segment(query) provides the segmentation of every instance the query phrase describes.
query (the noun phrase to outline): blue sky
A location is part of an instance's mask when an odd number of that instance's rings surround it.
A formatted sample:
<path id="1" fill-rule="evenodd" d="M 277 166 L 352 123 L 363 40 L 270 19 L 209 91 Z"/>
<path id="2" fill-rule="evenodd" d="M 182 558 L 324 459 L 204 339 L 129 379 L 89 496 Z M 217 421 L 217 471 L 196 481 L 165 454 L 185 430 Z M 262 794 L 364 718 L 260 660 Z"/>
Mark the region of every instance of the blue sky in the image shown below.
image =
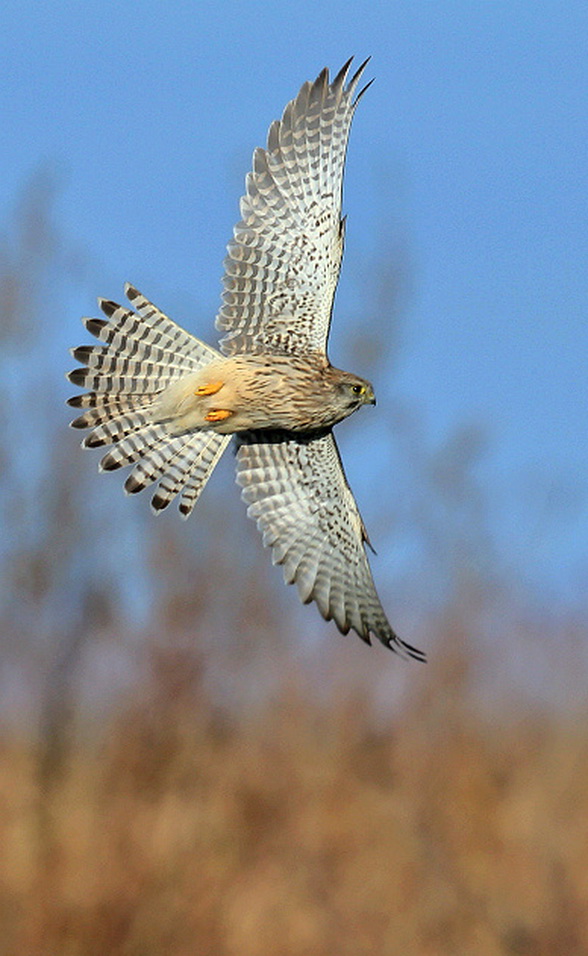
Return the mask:
<path id="1" fill-rule="evenodd" d="M 79 342 L 78 315 L 94 311 L 94 294 L 118 297 L 127 278 L 192 330 L 211 339 L 225 245 L 238 215 L 237 203 L 254 146 L 264 143 L 267 128 L 302 83 L 327 65 L 335 72 L 349 55 L 373 56 L 367 74 L 377 77 L 356 116 L 349 151 L 344 206 L 348 216 L 347 249 L 336 315 L 361 321 L 360 272 L 392 239 L 404 247 L 410 266 L 400 357 L 393 367 L 394 381 L 376 383 L 420 407 L 433 444 L 463 420 L 488 425 L 490 448 L 484 464 L 486 481 L 503 497 L 503 539 L 533 556 L 533 527 L 553 495 L 575 494 L 571 518 L 542 542 L 539 574 L 556 575 L 585 562 L 588 521 L 587 363 L 588 355 L 588 56 L 588 5 L 584 2 L 373 2 L 364 8 L 354 2 L 244 3 L 6 2 L 0 15 L 2 150 L 0 158 L 0 214 L 5 222 L 23 185 L 44 163 L 59 173 L 58 227 L 92 260 L 92 286 L 71 291 L 63 336 Z M 330 352 L 337 361 L 337 323 Z"/>

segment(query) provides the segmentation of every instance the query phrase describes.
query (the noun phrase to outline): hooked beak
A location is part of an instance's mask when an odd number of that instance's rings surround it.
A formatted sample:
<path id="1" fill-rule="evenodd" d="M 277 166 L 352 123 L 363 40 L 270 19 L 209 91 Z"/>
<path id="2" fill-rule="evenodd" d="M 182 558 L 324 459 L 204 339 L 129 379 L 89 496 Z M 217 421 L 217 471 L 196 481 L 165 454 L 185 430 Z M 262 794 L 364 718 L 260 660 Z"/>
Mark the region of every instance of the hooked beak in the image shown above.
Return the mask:
<path id="1" fill-rule="evenodd" d="M 372 388 L 371 387 L 368 391 L 366 398 L 367 403 L 368 403 L 375 406 L 377 404 L 376 402 L 376 398 L 374 392 Z"/>

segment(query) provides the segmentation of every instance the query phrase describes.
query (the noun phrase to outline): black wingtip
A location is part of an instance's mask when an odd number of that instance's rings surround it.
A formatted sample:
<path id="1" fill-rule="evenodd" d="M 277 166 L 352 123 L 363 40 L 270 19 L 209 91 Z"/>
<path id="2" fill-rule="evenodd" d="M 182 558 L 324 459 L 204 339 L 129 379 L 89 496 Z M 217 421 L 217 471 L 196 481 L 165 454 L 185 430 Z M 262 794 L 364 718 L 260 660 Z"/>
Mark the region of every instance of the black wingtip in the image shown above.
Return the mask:
<path id="1" fill-rule="evenodd" d="M 404 657 L 407 657 L 421 663 L 427 663 L 427 657 L 426 653 L 417 648 L 414 647 L 403 641 L 395 635 L 393 642 L 389 645 L 392 650 L 400 654 Z"/>
<path id="2" fill-rule="evenodd" d="M 352 95 L 367 65 L 371 61 L 371 56 L 368 56 L 360 65 L 353 75 L 348 84 L 348 90 Z M 375 80 L 372 79 L 360 90 L 353 101 L 353 106 L 356 106 L 360 99 Z"/>
<path id="3" fill-rule="evenodd" d="M 320 72 L 317 77 L 312 86 L 318 87 L 328 85 L 329 81 L 329 69 L 325 66 Z"/>
<path id="4" fill-rule="evenodd" d="M 352 88 L 358 81 L 361 76 L 367 65 L 370 61 L 372 57 L 370 55 L 362 62 L 353 75 L 349 84 Z"/>
<path id="5" fill-rule="evenodd" d="M 360 90 L 355 99 L 354 104 L 355 106 L 375 81 L 375 76 Z"/>
<path id="6" fill-rule="evenodd" d="M 332 87 L 336 87 L 344 85 L 349 69 L 354 58 L 352 55 L 344 64 L 335 77 L 332 82 Z"/>

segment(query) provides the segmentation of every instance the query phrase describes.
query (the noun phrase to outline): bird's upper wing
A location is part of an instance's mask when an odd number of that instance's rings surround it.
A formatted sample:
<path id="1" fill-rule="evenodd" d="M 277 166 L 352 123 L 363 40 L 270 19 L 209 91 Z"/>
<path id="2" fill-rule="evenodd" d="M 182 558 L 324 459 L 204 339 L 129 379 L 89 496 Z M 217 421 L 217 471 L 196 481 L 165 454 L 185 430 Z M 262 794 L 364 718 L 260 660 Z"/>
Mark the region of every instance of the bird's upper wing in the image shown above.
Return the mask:
<path id="1" fill-rule="evenodd" d="M 256 432 L 241 436 L 237 459 L 237 480 L 243 489 L 242 496 L 248 504 L 248 515 L 257 521 L 265 545 L 272 547 L 273 563 L 283 565 L 285 583 L 296 583 L 301 600 L 306 603 L 315 600 L 324 619 L 333 619 L 342 634 L 353 629 L 369 644 L 371 634 L 402 656 L 425 660 L 424 654 L 401 640 L 394 632 L 386 617 L 377 594 L 365 551 L 366 532 L 351 490 L 346 480 L 334 437 L 330 432 L 301 441 L 282 434 Z"/>
<path id="2" fill-rule="evenodd" d="M 281 120 L 273 123 L 269 131 L 267 148 L 254 151 L 253 170 L 246 178 L 246 194 L 241 201 L 242 220 L 237 224 L 225 261 L 223 303 L 215 324 L 225 333 L 220 346 L 227 356 L 242 352 L 325 352 L 333 302 L 343 250 L 343 223 L 340 218 L 344 161 L 351 122 L 357 102 L 367 87 L 355 94 L 366 60 L 346 85 L 351 59 L 330 84 L 328 70 L 324 69 L 314 83 L 305 82 L 296 98 L 287 105 Z"/>

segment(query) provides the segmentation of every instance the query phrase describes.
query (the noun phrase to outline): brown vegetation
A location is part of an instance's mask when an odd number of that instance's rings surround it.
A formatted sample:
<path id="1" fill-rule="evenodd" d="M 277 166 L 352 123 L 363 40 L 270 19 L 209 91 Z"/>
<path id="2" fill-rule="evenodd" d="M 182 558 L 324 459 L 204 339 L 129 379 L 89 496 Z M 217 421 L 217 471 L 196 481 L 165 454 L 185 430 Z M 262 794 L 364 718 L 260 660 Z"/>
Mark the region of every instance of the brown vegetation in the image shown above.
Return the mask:
<path id="1" fill-rule="evenodd" d="M 3 849 L 0 873 L 2 926 L 0 952 L 26 954 L 172 954 L 246 954 L 250 956 L 358 954 L 525 954 L 541 956 L 584 954 L 588 949 L 588 738 L 585 719 L 515 719 L 504 713 L 490 725 L 469 706 L 458 679 L 465 662 L 455 658 L 445 668 L 432 667 L 395 719 L 377 727 L 365 698 L 341 695 L 322 703 L 298 691 L 285 689 L 254 716 L 231 717 L 215 708 L 199 686 L 199 673 L 181 654 L 154 655 L 149 686 L 100 731 L 68 728 L 67 755 L 61 759 L 18 738 L 6 739 L 2 747 L 0 841 Z M 388 658 L 381 664 L 393 670 L 398 662 Z"/>

